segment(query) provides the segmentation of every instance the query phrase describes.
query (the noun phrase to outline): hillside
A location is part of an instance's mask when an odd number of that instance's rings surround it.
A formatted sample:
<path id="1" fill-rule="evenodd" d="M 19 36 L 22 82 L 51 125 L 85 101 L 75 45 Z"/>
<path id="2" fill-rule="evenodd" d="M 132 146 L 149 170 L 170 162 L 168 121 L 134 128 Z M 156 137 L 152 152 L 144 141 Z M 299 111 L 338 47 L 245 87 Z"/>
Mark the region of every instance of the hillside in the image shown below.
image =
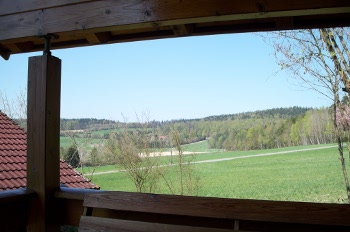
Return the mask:
<path id="1" fill-rule="evenodd" d="M 60 122 L 61 126 L 61 130 L 97 130 L 110 129 L 115 128 L 116 121 L 104 119 L 86 118 L 68 119 L 62 118 Z"/>
<path id="2" fill-rule="evenodd" d="M 187 144 L 204 140 L 208 140 L 209 148 L 214 149 L 237 150 L 267 149 L 291 146 L 330 143 L 334 142 L 333 127 L 330 113 L 328 109 L 316 109 L 301 107 L 289 107 L 287 108 L 277 108 L 258 111 L 224 115 L 211 116 L 199 119 L 184 119 L 164 121 L 152 121 L 144 123 L 124 123 L 101 119 L 61 119 L 62 128 L 69 130 L 74 130 L 80 137 L 85 136 L 82 131 L 87 132 L 88 138 L 103 139 L 108 139 L 111 133 L 118 137 L 123 129 L 134 131 L 139 131 L 138 133 L 148 137 L 150 145 L 158 147 L 169 147 L 173 143 L 172 139 L 175 132 L 180 140 L 181 144 Z"/>
<path id="3" fill-rule="evenodd" d="M 240 119 L 263 118 L 290 118 L 299 116 L 304 114 L 313 108 L 293 106 L 295 107 L 280 108 L 276 108 L 249 112 L 245 112 L 234 114 L 215 115 L 197 119 L 178 119 L 163 121 L 153 121 L 147 122 L 149 128 L 153 128 L 165 125 L 182 122 L 185 123 L 199 121 L 220 121 Z M 61 130 L 88 130 L 92 131 L 95 130 L 114 129 L 118 126 L 128 127 L 129 128 L 138 128 L 141 126 L 139 122 L 124 123 L 117 121 L 104 119 L 86 118 L 81 118 L 71 119 L 61 118 Z"/>
<path id="4" fill-rule="evenodd" d="M 236 114 L 222 115 L 205 117 L 204 120 L 215 121 L 225 120 L 232 119 L 230 120 L 239 119 L 260 118 L 289 118 L 299 116 L 304 114 L 308 111 L 313 109 L 311 108 L 310 108 L 294 106 L 295 107 L 281 108 L 275 108 L 250 112 L 245 112 Z"/>

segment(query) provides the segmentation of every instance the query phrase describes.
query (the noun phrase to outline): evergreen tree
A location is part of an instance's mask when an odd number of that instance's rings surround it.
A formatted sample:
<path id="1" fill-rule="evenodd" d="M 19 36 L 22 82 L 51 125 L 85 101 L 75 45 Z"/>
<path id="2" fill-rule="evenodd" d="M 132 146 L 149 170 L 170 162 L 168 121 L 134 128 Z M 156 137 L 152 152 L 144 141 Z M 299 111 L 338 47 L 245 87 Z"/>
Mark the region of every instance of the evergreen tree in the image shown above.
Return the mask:
<path id="1" fill-rule="evenodd" d="M 77 168 L 79 166 L 80 162 L 80 158 L 79 153 L 77 148 L 73 143 L 66 151 L 66 153 L 64 155 L 64 160 L 72 166 L 72 167 Z"/>

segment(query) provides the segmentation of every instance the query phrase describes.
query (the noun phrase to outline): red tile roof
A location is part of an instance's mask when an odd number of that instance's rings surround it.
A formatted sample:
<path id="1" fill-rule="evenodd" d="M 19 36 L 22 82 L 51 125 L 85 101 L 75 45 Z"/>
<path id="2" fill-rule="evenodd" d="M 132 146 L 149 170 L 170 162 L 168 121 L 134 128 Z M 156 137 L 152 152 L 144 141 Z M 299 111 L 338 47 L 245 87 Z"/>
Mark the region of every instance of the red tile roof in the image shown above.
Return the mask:
<path id="1" fill-rule="evenodd" d="M 26 150 L 27 146 L 26 141 L 26 132 L 12 120 L 0 111 L 0 191 L 27 187 L 26 186 Z M 99 187 L 88 180 L 81 174 L 75 170 L 68 164 L 61 160 L 60 163 L 60 183 L 67 187 L 93 189 L 99 189 Z"/>

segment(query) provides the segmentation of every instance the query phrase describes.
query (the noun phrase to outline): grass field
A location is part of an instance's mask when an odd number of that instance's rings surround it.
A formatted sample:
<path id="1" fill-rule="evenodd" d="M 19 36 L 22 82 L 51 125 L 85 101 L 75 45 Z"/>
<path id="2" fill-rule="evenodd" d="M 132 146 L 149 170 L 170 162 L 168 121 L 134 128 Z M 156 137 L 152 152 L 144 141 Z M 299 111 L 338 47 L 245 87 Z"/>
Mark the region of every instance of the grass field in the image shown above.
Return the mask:
<path id="1" fill-rule="evenodd" d="M 207 141 L 200 141 L 200 142 L 189 144 L 183 145 L 183 150 L 189 152 L 195 152 L 204 153 L 202 154 L 197 154 L 195 158 L 196 161 L 212 159 L 230 157 L 242 154 L 250 154 L 246 152 L 241 153 L 237 152 L 238 153 L 227 152 L 229 153 L 224 153 L 223 150 L 219 149 L 210 149 L 209 150 Z M 106 166 L 102 166 L 91 168 L 93 167 L 88 167 L 81 169 L 79 169 L 79 171 L 85 174 L 86 173 L 91 173 L 95 168 L 94 172 L 103 172 L 117 170 L 122 168 L 115 165 L 108 165 Z M 170 163 L 170 157 L 168 156 L 166 157 L 162 157 L 160 162 L 161 164 L 165 164 Z M 161 149 L 166 152 L 170 151 L 170 147 L 166 149 Z M 210 153 L 212 155 L 207 155 Z M 61 141 L 62 143 L 62 139 L 61 137 Z M 254 154 L 257 152 L 253 153 Z"/>
<path id="2" fill-rule="evenodd" d="M 87 151 L 91 151 L 94 146 L 95 145 L 103 143 L 105 141 L 102 139 L 95 139 L 87 138 L 89 139 L 82 138 L 76 137 L 78 138 L 75 138 L 79 146 L 80 146 L 84 147 Z M 72 143 L 72 139 L 69 137 L 65 137 L 61 136 L 60 139 L 60 147 L 62 147 L 66 149 L 70 147 Z"/>
<path id="3" fill-rule="evenodd" d="M 216 152 L 225 151 L 222 149 L 210 149 L 209 150 L 207 141 L 202 141 L 198 142 L 189 144 L 183 145 L 182 148 L 184 151 L 197 152 Z"/>
<path id="4" fill-rule="evenodd" d="M 336 148 L 326 148 L 328 149 L 304 151 L 275 155 L 237 159 L 220 162 L 194 164 L 196 174 L 200 177 L 199 188 L 198 195 L 203 196 L 233 198 L 260 199 L 271 200 L 294 201 L 323 202 L 344 202 L 346 195 L 340 163 Z M 104 190 L 135 191 L 135 187 L 125 172 L 119 172 L 93 176 L 93 182 L 99 185 Z M 231 157 L 252 156 L 257 154 L 297 150 L 318 147 L 316 146 L 309 146 L 305 147 L 296 147 L 258 151 L 236 152 L 222 152 L 197 155 L 196 159 L 197 161 Z M 175 167 L 167 167 L 167 178 L 173 181 L 177 178 Z M 110 166 L 99 167 L 96 171 L 99 172 L 121 169 L 111 164 Z M 169 193 L 164 182 L 160 181 L 158 193 Z M 163 162 L 166 162 L 167 157 L 165 157 Z"/>

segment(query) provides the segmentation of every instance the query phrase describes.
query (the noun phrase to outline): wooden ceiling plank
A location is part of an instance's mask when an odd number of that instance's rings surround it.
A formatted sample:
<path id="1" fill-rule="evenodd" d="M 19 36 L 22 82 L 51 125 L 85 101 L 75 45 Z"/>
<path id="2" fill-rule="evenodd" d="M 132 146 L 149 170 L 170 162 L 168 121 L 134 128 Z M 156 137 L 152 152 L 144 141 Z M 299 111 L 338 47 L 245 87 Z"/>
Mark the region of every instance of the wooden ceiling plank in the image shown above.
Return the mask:
<path id="1" fill-rule="evenodd" d="M 291 3 L 278 0 L 247 0 L 243 1 L 221 0 L 214 1 L 210 0 L 179 1 L 175 0 L 142 1 L 136 0 L 124 0 L 118 1 L 107 0 L 103 1 L 95 1 L 59 7 L 27 12 L 19 14 L 8 15 L 0 17 L 0 41 L 5 40 L 40 35 L 50 33 L 55 33 L 66 32 L 126 25 L 138 25 L 150 22 L 156 22 L 161 26 L 164 24 L 187 24 L 199 22 L 216 21 L 234 20 L 254 18 L 264 18 L 282 16 L 288 16 L 318 14 L 324 14 L 338 12 L 350 13 L 350 1 L 342 0 L 311 0 L 306 2 L 303 0 L 295 0 Z"/>
<path id="2" fill-rule="evenodd" d="M 167 0 L 149 0 L 145 1 L 135 0 L 90 0 L 61 0 L 44 1 L 40 0 L 28 0 L 22 3 L 18 0 L 13 1 L 0 1 L 0 10 L 4 10 L 2 6 L 11 5 L 14 14 L 0 15 L 0 45 L 2 45 L 1 53 L 3 57 L 7 57 L 11 54 L 43 50 L 43 41 L 37 37 L 51 32 L 60 36 L 59 41 L 53 43 L 53 48 L 87 46 L 104 43 L 114 43 L 126 41 L 134 41 L 182 36 L 248 32 L 278 30 L 344 26 L 350 26 L 350 0 L 311 0 L 307 1 L 301 0 L 286 1 L 274 0 L 247 0 L 243 1 L 221 0 L 195 0 L 189 1 Z M 34 1 L 39 1 L 43 9 L 37 10 L 40 6 L 32 6 Z M 16 8 L 16 4 L 22 4 L 20 7 Z M 331 20 L 326 19 L 330 16 Z"/>
<path id="3" fill-rule="evenodd" d="M 52 0 L 48 1 L 32 0 L 13 0 L 9 1 L 0 1 L 0 16 L 12 14 L 16 14 L 25 12 L 30 11 L 45 9 L 54 7 L 58 7 L 62 6 L 75 4 L 80 3 L 88 2 L 94 0 Z"/>

